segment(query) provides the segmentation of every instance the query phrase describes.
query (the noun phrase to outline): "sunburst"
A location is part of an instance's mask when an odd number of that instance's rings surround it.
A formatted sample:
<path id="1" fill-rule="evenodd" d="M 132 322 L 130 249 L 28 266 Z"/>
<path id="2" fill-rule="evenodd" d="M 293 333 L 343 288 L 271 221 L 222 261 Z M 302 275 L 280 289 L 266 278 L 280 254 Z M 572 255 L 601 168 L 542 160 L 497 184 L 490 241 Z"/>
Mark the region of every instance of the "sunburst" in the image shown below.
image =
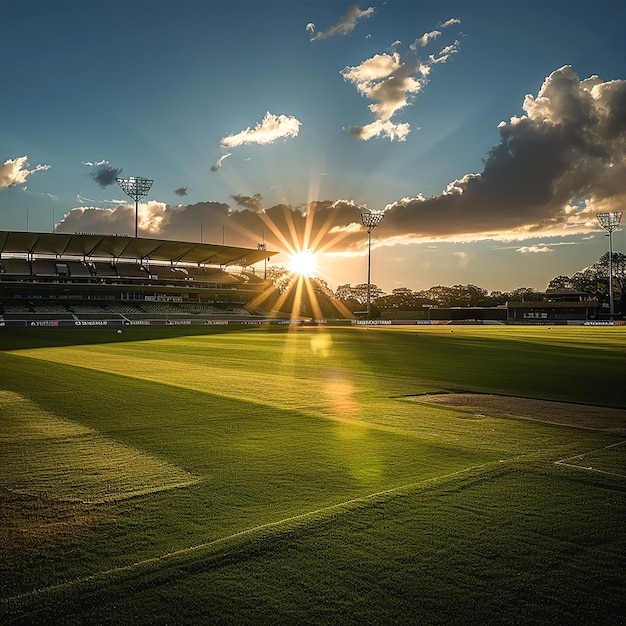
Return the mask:
<path id="1" fill-rule="evenodd" d="M 288 270 L 292 273 L 288 284 L 275 302 L 270 302 L 274 289 L 270 288 L 258 296 L 251 304 L 256 307 L 271 304 L 275 310 L 280 310 L 287 302 L 291 302 L 291 318 L 311 317 L 320 320 L 323 316 L 313 281 L 316 275 L 316 262 L 320 256 L 344 238 L 349 233 L 337 233 L 325 240 L 333 226 L 332 211 L 326 218 L 323 224 L 316 226 L 317 233 L 313 237 L 315 213 L 314 209 L 309 210 L 305 215 L 304 227 L 299 230 L 290 210 L 285 207 L 285 215 L 287 227 L 285 232 L 278 227 L 267 213 L 258 214 L 264 224 L 273 235 L 290 259 Z M 349 310 L 338 301 L 335 305 L 337 317 L 351 317 Z M 311 305 L 304 313 L 303 306 L 305 302 Z"/>
<path id="2" fill-rule="evenodd" d="M 304 250 L 291 255 L 289 263 L 289 270 L 295 274 L 306 277 L 314 277 L 316 274 L 316 256 L 312 250 Z"/>

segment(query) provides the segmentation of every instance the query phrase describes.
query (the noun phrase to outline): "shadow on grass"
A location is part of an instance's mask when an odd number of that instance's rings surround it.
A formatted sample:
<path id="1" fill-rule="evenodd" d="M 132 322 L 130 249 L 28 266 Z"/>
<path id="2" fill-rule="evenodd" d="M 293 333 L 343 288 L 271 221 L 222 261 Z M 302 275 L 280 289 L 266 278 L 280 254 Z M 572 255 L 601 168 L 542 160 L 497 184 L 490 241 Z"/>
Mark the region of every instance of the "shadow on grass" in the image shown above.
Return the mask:
<path id="1" fill-rule="evenodd" d="M 175 325 L 171 326 L 137 326 L 71 327 L 24 327 L 0 328 L 0 351 L 7 351 L 33 348 L 99 344 L 174 338 L 179 337 L 202 335 L 214 335 L 237 331 L 249 331 L 260 330 L 261 326 L 246 325 L 229 327 L 225 325 Z"/>

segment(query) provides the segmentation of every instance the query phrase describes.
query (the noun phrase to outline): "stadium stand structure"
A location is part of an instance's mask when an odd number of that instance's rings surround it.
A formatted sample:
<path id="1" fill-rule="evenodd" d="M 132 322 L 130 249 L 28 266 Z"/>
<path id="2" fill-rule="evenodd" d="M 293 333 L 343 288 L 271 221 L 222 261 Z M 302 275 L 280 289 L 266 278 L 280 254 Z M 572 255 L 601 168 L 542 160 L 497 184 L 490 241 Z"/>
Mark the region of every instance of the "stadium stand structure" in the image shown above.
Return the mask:
<path id="1" fill-rule="evenodd" d="M 255 274 L 251 266 L 278 253 L 265 250 L 219 245 L 111 235 L 0 231 L 0 324 L 7 325 L 177 323 L 211 323 L 221 319 L 258 320 L 269 313 L 253 304 L 259 295 L 276 291 L 272 283 Z"/>

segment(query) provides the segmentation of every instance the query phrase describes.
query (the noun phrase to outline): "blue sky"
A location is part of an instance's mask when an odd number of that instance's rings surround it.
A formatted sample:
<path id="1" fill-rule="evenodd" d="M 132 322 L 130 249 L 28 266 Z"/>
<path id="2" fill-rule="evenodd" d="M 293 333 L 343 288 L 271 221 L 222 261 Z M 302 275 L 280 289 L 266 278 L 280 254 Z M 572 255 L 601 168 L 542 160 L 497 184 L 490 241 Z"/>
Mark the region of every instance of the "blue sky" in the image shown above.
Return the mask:
<path id="1" fill-rule="evenodd" d="M 0 229 L 116 233 L 134 232 L 134 207 L 113 180 L 118 176 L 144 176 L 155 180 L 140 208 L 140 235 L 252 246 L 264 239 L 286 264 L 289 252 L 303 247 L 315 251 L 318 273 L 332 286 L 366 281 L 366 234 L 359 226 L 361 209 L 385 210 L 385 219 L 373 233 L 372 280 L 387 291 L 402 286 L 420 290 L 438 284 L 474 283 L 493 291 L 528 286 L 543 289 L 554 276 L 572 273 L 596 261 L 608 246 L 595 217 L 598 212 L 623 209 L 626 196 L 626 138 L 623 127 L 626 32 L 624 0 L 504 0 L 345 2 L 339 0 L 225 1 L 153 0 L 2 0 L 3 82 L 0 101 Z M 614 234 L 614 250 L 624 251 L 624 229 Z"/>

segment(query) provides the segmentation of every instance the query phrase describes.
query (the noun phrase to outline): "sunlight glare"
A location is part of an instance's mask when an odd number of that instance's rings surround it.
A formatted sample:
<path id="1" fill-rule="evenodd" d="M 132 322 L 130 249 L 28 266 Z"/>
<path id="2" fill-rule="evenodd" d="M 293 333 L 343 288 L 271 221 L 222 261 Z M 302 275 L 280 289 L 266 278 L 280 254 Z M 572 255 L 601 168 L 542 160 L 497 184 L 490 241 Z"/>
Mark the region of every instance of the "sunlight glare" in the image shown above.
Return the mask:
<path id="1" fill-rule="evenodd" d="M 311 250 L 303 250 L 292 255 L 289 265 L 290 271 L 301 276 L 310 277 L 315 276 L 316 268 L 316 258 L 314 254 Z"/>

